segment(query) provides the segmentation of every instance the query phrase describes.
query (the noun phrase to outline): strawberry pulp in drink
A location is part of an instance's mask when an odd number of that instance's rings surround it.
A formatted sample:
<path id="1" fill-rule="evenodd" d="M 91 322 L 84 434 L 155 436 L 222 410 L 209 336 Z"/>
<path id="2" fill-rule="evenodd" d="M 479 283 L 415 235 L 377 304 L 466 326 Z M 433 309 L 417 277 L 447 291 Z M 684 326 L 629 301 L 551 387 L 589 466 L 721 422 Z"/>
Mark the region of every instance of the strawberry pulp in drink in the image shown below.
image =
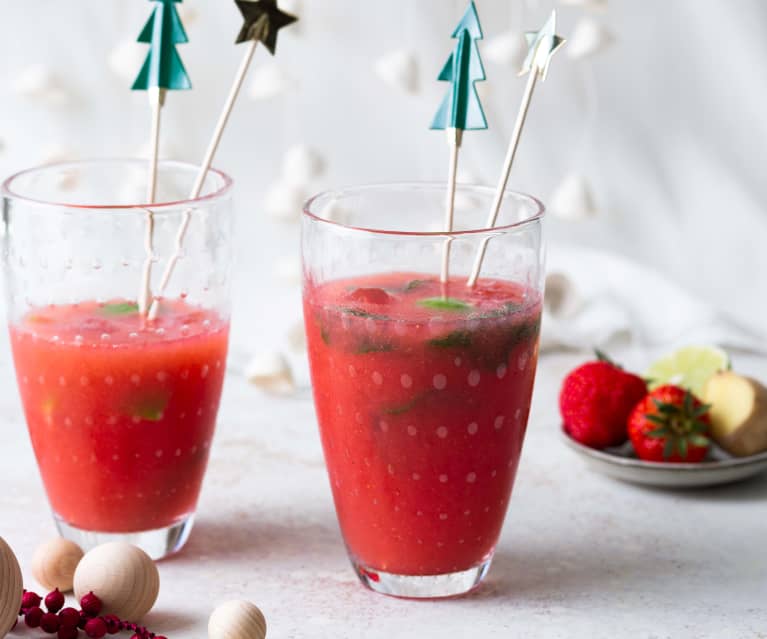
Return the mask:
<path id="1" fill-rule="evenodd" d="M 504 280 L 482 279 L 471 290 L 457 277 L 444 286 L 433 276 L 410 273 L 391 273 L 306 285 L 304 309 L 315 403 L 329 476 L 340 525 L 349 551 L 360 569 L 406 575 L 436 575 L 467 570 L 489 560 L 500 533 L 518 464 L 528 416 L 537 359 L 541 296 L 527 287 Z"/>
<path id="2" fill-rule="evenodd" d="M 91 302 L 34 309 L 9 327 L 19 388 L 32 443 L 48 496 L 56 516 L 69 525 L 89 531 L 121 533 L 159 529 L 178 523 L 194 512 L 206 466 L 222 388 L 228 340 L 228 323 L 212 312 L 180 302 L 165 301 L 159 318 L 144 326 L 134 303 L 119 301 L 106 304 Z"/>

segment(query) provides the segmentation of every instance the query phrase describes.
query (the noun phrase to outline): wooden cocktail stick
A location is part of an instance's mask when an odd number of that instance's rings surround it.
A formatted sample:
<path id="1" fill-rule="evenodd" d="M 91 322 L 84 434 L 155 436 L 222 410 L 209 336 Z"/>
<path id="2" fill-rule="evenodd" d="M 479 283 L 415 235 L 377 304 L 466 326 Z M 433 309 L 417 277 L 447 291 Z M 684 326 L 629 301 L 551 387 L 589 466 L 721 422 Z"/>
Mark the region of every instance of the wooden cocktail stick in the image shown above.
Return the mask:
<path id="1" fill-rule="evenodd" d="M 552 55 L 564 44 L 565 40 L 556 34 L 556 11 L 552 11 L 551 15 L 542 29 L 537 32 L 529 32 L 525 34 L 528 42 L 528 53 L 521 74 L 530 73 L 507 151 L 502 170 L 486 225 L 486 228 L 492 228 L 496 225 L 523 128 L 538 78 L 545 81 Z M 479 277 L 490 237 L 486 237 L 481 243 L 470 275 L 467 282 L 467 287 L 474 287 Z"/>

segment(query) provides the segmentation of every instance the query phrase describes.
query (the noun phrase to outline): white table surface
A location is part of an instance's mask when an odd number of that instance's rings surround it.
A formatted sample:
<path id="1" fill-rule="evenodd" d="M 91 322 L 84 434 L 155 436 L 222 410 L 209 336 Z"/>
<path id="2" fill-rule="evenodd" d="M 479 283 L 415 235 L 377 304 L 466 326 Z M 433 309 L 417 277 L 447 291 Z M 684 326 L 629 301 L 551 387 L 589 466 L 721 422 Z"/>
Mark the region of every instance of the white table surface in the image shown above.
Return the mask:
<path id="1" fill-rule="evenodd" d="M 541 360 L 528 436 L 508 517 L 488 580 L 478 591 L 462 599 L 436 602 L 401 601 L 367 592 L 357 581 L 347 561 L 337 527 L 308 389 L 289 399 L 268 398 L 235 375 L 229 376 L 217 435 L 194 530 L 188 546 L 177 557 L 159 563 L 162 586 L 157 606 L 144 621 L 152 630 L 173 639 L 206 637 L 207 616 L 218 601 L 245 597 L 257 603 L 267 615 L 270 637 L 320 639 L 415 637 L 420 638 L 503 637 L 538 638 L 754 639 L 767 637 L 767 475 L 736 486 L 672 492 L 634 487 L 592 473 L 558 440 L 556 394 L 562 375 L 584 356 L 551 354 Z M 29 571 L 34 546 L 55 533 L 23 423 L 7 350 L 0 372 L 0 414 L 3 418 L 0 472 L 0 532 L 20 556 L 27 586 L 35 587 Z M 740 359 L 741 369 L 767 377 L 767 362 Z M 37 637 L 40 632 L 16 631 L 10 637 Z"/>

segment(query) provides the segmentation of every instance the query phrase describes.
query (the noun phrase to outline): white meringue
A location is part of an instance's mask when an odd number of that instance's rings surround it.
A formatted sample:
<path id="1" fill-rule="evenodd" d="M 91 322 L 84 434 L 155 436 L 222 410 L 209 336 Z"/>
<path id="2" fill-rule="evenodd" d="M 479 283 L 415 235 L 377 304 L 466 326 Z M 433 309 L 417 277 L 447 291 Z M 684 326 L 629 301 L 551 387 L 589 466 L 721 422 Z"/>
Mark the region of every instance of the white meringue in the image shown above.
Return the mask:
<path id="1" fill-rule="evenodd" d="M 271 98 L 286 92 L 293 88 L 296 83 L 282 68 L 275 63 L 271 62 L 254 67 L 252 74 L 252 80 L 249 92 L 249 97 L 254 100 L 261 100 Z"/>
<path id="2" fill-rule="evenodd" d="M 286 152 L 283 159 L 282 171 L 283 179 L 289 183 L 299 185 L 304 185 L 321 176 L 325 172 L 326 164 L 324 157 L 316 150 L 304 144 L 298 144 L 289 148 Z"/>
<path id="3" fill-rule="evenodd" d="M 71 147 L 56 143 L 55 143 L 44 146 L 41 153 L 41 164 L 55 164 L 79 160 L 79 153 Z"/>
<path id="4" fill-rule="evenodd" d="M 351 218 L 351 211 L 343 205 L 337 200 L 331 200 L 324 206 L 323 210 L 319 213 L 319 217 L 328 221 L 340 224 L 348 224 Z"/>
<path id="5" fill-rule="evenodd" d="M 191 26 L 195 24 L 199 21 L 200 15 L 198 8 L 189 4 L 185 3 L 180 5 L 178 11 L 184 25 L 185 26 Z"/>
<path id="6" fill-rule="evenodd" d="M 303 320 L 294 324 L 290 329 L 287 335 L 287 340 L 290 347 L 295 353 L 302 353 L 306 351 L 307 345 L 305 328 Z"/>
<path id="7" fill-rule="evenodd" d="M 43 148 L 41 156 L 41 163 L 47 165 L 63 163 L 75 161 L 79 159 L 79 154 L 73 148 L 59 144 L 51 144 Z M 70 191 L 74 189 L 78 186 L 81 177 L 80 172 L 77 168 L 70 168 L 59 172 L 55 183 L 59 190 L 64 191 Z"/>
<path id="8" fill-rule="evenodd" d="M 419 66 L 415 54 L 405 49 L 398 49 L 384 55 L 377 60 L 374 67 L 376 74 L 389 86 L 409 94 L 415 94 L 419 92 Z"/>
<path id="9" fill-rule="evenodd" d="M 245 369 L 245 376 L 248 382 L 267 392 L 274 394 L 288 394 L 294 391 L 296 387 L 294 377 L 290 366 L 283 354 L 276 352 L 258 354 L 252 357 Z"/>
<path id="10" fill-rule="evenodd" d="M 110 70 L 117 76 L 122 79 L 132 81 L 137 75 L 146 56 L 146 47 L 133 40 L 127 39 L 120 42 L 113 48 L 108 57 L 107 62 Z"/>
<path id="11" fill-rule="evenodd" d="M 23 68 L 16 78 L 14 85 L 14 92 L 20 97 L 36 101 L 50 107 L 61 107 L 66 106 L 72 102 L 72 95 L 63 85 L 60 80 L 52 70 L 43 64 L 34 64 Z"/>
<path id="12" fill-rule="evenodd" d="M 527 41 L 523 33 L 512 30 L 489 39 L 483 48 L 483 55 L 487 60 L 496 64 L 507 66 L 515 70 L 519 70 L 521 68 L 528 51 Z"/>
<path id="13" fill-rule="evenodd" d="M 559 319 L 563 319 L 574 316 L 580 309 L 582 305 L 582 301 L 572 280 L 565 273 L 552 272 L 546 276 L 544 303 L 544 308 L 550 316 Z"/>
<path id="14" fill-rule="evenodd" d="M 583 175 L 576 173 L 569 173 L 562 181 L 552 194 L 549 201 L 549 209 L 553 216 L 572 221 L 578 221 L 594 217 L 598 212 L 591 187 Z"/>
<path id="15" fill-rule="evenodd" d="M 281 180 L 273 185 L 267 192 L 264 204 L 266 213 L 272 217 L 282 221 L 297 221 L 300 217 L 305 203 L 308 197 L 307 191 L 300 186 Z"/>
<path id="16" fill-rule="evenodd" d="M 608 47 L 614 42 L 615 38 L 611 31 L 601 23 L 591 18 L 581 18 L 574 28 L 571 36 L 565 49 L 568 56 L 572 59 L 580 59 L 588 57 L 600 52 Z"/>
<path id="17" fill-rule="evenodd" d="M 607 9 L 608 5 L 608 0 L 560 0 L 560 4 L 590 10 L 596 10 L 603 11 Z"/>
<path id="18" fill-rule="evenodd" d="M 303 29 L 305 23 L 303 19 L 302 0 L 280 0 L 279 9 L 300 19 L 296 22 L 292 23 L 283 33 L 289 33 L 293 35 L 300 35 Z"/>

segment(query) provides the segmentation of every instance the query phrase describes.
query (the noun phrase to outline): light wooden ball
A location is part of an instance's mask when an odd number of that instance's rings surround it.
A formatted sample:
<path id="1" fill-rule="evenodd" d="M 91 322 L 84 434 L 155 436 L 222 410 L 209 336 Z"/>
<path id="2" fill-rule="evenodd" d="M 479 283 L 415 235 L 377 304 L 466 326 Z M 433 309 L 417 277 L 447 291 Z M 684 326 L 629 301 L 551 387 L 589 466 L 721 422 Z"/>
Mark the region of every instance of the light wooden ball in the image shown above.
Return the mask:
<path id="1" fill-rule="evenodd" d="M 23 585 L 21 571 L 17 560 L 11 549 L 0 536 L 0 639 L 6 636 L 16 621 L 21 604 Z"/>
<path id="2" fill-rule="evenodd" d="M 208 627 L 209 639 L 265 639 L 267 629 L 265 617 L 259 608 L 250 602 L 242 600 L 234 600 L 222 604 L 215 609 L 210 617 Z"/>
<path id="3" fill-rule="evenodd" d="M 74 589 L 77 599 L 92 591 L 102 601 L 104 614 L 114 614 L 122 618 L 137 621 L 149 612 L 155 603 L 159 593 L 160 579 L 156 565 L 144 551 L 127 543 L 113 542 L 98 546 L 86 553 L 77 567 L 74 577 Z"/>
<path id="4" fill-rule="evenodd" d="M 32 561 L 32 573 L 37 582 L 47 590 L 53 590 L 57 587 L 62 593 L 72 590 L 75 570 L 84 554 L 81 548 L 73 542 L 59 537 L 48 541 L 40 545 L 35 551 Z"/>

